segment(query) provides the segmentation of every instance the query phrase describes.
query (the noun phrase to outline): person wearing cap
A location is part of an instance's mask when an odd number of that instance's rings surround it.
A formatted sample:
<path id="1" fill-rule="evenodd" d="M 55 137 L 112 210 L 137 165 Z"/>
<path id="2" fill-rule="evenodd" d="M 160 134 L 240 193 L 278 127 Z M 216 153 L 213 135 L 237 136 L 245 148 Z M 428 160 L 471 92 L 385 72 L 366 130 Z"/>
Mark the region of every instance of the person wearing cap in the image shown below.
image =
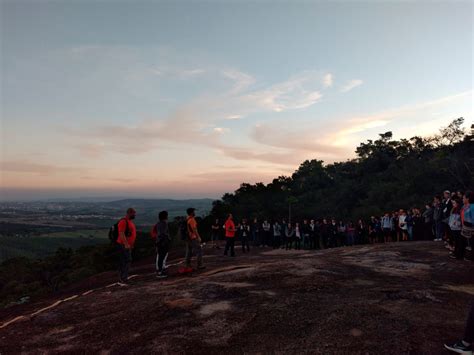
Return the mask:
<path id="1" fill-rule="evenodd" d="M 197 269 L 204 269 L 201 242 L 202 241 L 198 231 L 197 224 L 195 217 L 195 208 L 187 208 L 187 225 L 188 237 L 186 241 L 186 245 L 185 268 L 191 268 L 191 260 L 194 251 L 197 257 Z"/>
<path id="2" fill-rule="evenodd" d="M 453 239 L 450 232 L 449 223 L 450 212 L 451 212 L 453 206 L 451 197 L 451 193 L 449 190 L 445 190 L 443 194 L 442 207 L 442 236 L 444 237 L 445 241 L 447 241 L 452 245 L 454 245 Z"/>
<path id="3" fill-rule="evenodd" d="M 132 260 L 131 251 L 133 248 L 136 238 L 136 227 L 132 220 L 135 219 L 136 213 L 135 209 L 129 208 L 126 213 L 126 216 L 119 221 L 118 226 L 118 238 L 116 242 L 118 247 L 119 255 L 119 285 L 124 286 L 128 284 L 129 269 Z"/>

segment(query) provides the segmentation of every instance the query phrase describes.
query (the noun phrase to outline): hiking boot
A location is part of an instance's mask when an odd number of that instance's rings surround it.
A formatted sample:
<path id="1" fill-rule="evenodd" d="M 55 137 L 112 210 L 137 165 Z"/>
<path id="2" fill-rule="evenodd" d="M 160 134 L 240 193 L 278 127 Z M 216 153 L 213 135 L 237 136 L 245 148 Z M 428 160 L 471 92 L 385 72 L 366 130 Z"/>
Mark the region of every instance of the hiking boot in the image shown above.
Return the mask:
<path id="1" fill-rule="evenodd" d="M 448 344 L 444 344 L 444 346 L 447 350 L 458 353 L 459 354 L 469 355 L 473 355 L 473 353 L 472 344 L 467 346 L 465 345 L 464 345 L 463 341 L 459 341 L 459 342 L 449 345 Z"/>

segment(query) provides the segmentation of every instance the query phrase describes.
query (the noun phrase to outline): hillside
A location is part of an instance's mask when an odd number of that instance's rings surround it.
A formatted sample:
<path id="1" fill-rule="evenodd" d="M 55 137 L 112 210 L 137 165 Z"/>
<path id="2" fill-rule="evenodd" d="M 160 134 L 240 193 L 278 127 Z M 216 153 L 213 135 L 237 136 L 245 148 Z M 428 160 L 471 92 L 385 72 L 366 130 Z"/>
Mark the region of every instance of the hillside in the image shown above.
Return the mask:
<path id="1" fill-rule="evenodd" d="M 65 301 L 31 316 L 35 311 L 54 304 L 59 298 L 45 299 L 38 303 L 5 309 L 0 312 L 0 324 L 19 316 L 25 316 L 0 330 L 0 353 L 76 352 L 131 353 L 253 353 L 257 352 L 302 353 L 345 353 L 350 352 L 379 354 L 422 353 L 441 353 L 442 342 L 458 338 L 462 331 L 468 303 L 474 294 L 474 263 L 450 260 L 442 245 L 431 242 L 410 242 L 401 244 L 366 246 L 318 251 L 294 251 L 254 249 L 250 255 L 240 255 L 236 258 L 225 258 L 206 249 L 207 270 L 189 277 L 176 276 L 177 264 L 170 268 L 171 278 L 164 281 L 154 279 L 151 262 L 135 265 L 133 285 L 125 289 L 111 284 L 115 277 L 113 273 L 103 273 L 75 286 L 60 296 Z"/>

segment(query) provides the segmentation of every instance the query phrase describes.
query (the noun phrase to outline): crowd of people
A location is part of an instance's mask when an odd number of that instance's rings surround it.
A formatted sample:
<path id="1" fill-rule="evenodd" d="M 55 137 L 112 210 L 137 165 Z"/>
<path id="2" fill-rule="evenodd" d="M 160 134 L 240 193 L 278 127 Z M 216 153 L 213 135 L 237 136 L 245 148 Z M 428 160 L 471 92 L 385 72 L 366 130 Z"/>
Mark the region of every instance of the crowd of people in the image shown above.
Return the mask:
<path id="1" fill-rule="evenodd" d="M 265 219 L 261 221 L 255 218 L 249 222 L 246 218 L 236 222 L 230 213 L 225 223 L 217 218 L 211 228 L 211 247 L 220 248 L 220 241 L 225 238 L 226 242 L 224 254 L 235 255 L 235 242 L 240 241 L 243 253 L 249 252 L 251 247 L 266 247 L 290 249 L 321 249 L 372 243 L 385 243 L 418 240 L 425 240 L 444 241 L 447 248 L 451 250 L 450 257 L 458 259 L 464 259 L 468 238 L 461 235 L 462 221 L 467 207 L 473 199 L 471 191 L 465 194 L 460 191 L 453 193 L 445 191 L 442 196 L 434 196 L 433 200 L 426 204 L 423 211 L 416 207 L 387 212 L 380 216 L 371 216 L 369 220 L 345 221 L 333 218 L 311 219 L 305 219 L 296 222 L 274 219 Z"/>
<path id="2" fill-rule="evenodd" d="M 280 248 L 288 250 L 293 249 L 322 249 L 367 244 L 400 242 L 416 240 L 432 240 L 445 243 L 446 248 L 450 249 L 450 258 L 472 260 L 472 253 L 470 247 L 470 239 L 474 232 L 474 193 L 470 191 L 464 193 L 460 191 L 453 193 L 445 190 L 442 195 L 436 195 L 425 207 L 423 211 L 418 208 L 402 209 L 385 213 L 381 216 L 371 216 L 369 220 L 344 221 L 333 218 L 305 219 L 296 222 L 276 219 L 265 219 L 261 221 L 255 218 L 250 221 L 245 218 L 237 222 L 230 213 L 224 222 L 218 219 L 213 223 L 209 234 L 211 247 L 221 249 L 221 239 L 225 239 L 224 255 L 236 256 L 235 247 L 236 242 L 240 242 L 242 253 L 248 253 L 253 248 Z M 120 284 L 127 285 L 128 271 L 131 261 L 131 253 L 136 237 L 136 228 L 133 221 L 137 213 L 133 208 L 129 208 L 125 217 L 116 224 L 111 235 L 118 248 Z M 188 208 L 187 217 L 180 225 L 179 233 L 186 247 L 184 264 L 186 269 L 190 269 L 192 256 L 197 255 L 197 269 L 204 269 L 202 253 L 203 241 L 199 232 L 194 208 Z M 156 243 L 156 267 L 158 277 L 166 277 L 166 260 L 171 242 L 171 237 L 168 225 L 168 211 L 161 211 L 150 234 Z"/>
<path id="3" fill-rule="evenodd" d="M 265 219 L 261 221 L 254 219 L 250 222 L 244 218 L 239 222 L 234 221 L 233 215 L 229 213 L 224 224 L 217 218 L 210 231 L 210 242 L 212 247 L 221 249 L 219 242 L 225 238 L 224 256 L 236 257 L 235 246 L 236 240 L 241 242 L 242 253 L 249 253 L 253 247 L 263 248 L 267 247 L 288 249 L 320 249 L 349 246 L 357 244 L 401 242 L 415 240 L 433 240 L 437 242 L 444 241 L 447 248 L 451 250 L 450 257 L 457 259 L 466 259 L 466 251 L 470 251 L 469 242 L 474 234 L 474 194 L 471 190 L 465 193 L 445 191 L 441 196 L 434 196 L 433 200 L 426 204 L 423 212 L 418 208 L 403 209 L 385 213 L 381 216 L 373 216 L 366 222 L 360 218 L 357 222 L 324 218 L 320 219 L 305 219 L 297 222 Z M 133 208 L 129 208 L 125 216 L 112 228 L 110 233 L 117 248 L 119 256 L 119 286 L 127 286 L 132 249 L 136 238 L 136 228 L 133 222 L 137 213 Z M 204 269 L 202 248 L 204 244 L 198 229 L 194 208 L 187 208 L 187 218 L 180 224 L 179 233 L 185 244 L 185 255 L 183 272 L 193 271 L 191 264 L 193 255 L 197 256 L 197 269 Z M 170 246 L 171 240 L 168 224 L 168 211 L 161 211 L 150 235 L 156 242 L 156 263 L 157 277 L 166 279 L 166 260 Z M 456 343 L 444 345 L 447 349 L 460 353 L 472 353 L 474 325 L 474 304 L 469 313 L 465 337 Z M 472 253 L 466 260 L 472 260 Z"/>

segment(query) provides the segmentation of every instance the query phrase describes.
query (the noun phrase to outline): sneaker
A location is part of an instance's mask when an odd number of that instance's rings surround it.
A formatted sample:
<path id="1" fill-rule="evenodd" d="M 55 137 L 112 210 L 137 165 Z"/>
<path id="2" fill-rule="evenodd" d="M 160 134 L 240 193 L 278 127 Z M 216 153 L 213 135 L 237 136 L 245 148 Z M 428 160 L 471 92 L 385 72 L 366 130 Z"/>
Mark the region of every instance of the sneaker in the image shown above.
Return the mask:
<path id="1" fill-rule="evenodd" d="M 453 259 L 457 259 L 457 257 L 453 254 L 452 253 L 448 256 Z"/>
<path id="2" fill-rule="evenodd" d="M 157 278 L 164 279 L 162 278 L 166 278 L 169 276 L 164 272 L 158 272 L 157 277 Z"/>
<path id="3" fill-rule="evenodd" d="M 116 283 L 118 284 L 117 285 L 121 287 L 126 287 L 130 285 L 126 282 L 120 281 Z"/>
<path id="4" fill-rule="evenodd" d="M 473 355 L 472 346 L 472 344 L 468 346 L 465 346 L 462 341 L 459 341 L 459 342 L 449 345 L 448 344 L 444 344 L 444 346 L 447 350 L 458 353 L 459 354 L 469 355 Z"/>

